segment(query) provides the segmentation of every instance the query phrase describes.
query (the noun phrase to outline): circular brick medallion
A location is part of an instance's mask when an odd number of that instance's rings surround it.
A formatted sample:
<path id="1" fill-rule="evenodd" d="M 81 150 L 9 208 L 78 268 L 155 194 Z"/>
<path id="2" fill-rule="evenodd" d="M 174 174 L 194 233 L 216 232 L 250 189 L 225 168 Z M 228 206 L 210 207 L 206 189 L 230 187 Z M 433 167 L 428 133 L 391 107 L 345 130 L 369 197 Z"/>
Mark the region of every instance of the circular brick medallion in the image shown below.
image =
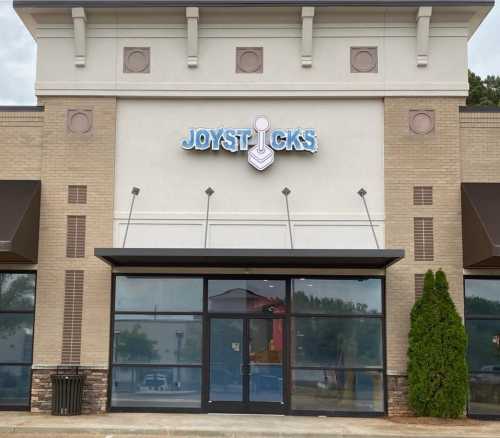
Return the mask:
<path id="1" fill-rule="evenodd" d="M 87 133 L 91 130 L 92 124 L 89 114 L 83 111 L 76 111 L 69 117 L 69 128 L 71 132 L 79 134 L 83 134 Z"/>
<path id="2" fill-rule="evenodd" d="M 427 112 L 423 111 L 414 112 L 411 116 L 410 121 L 410 126 L 411 130 L 415 133 L 424 135 L 429 133 L 434 129 L 434 124 L 433 117 Z"/>
<path id="3" fill-rule="evenodd" d="M 356 71 L 363 72 L 371 72 L 375 68 L 377 60 L 370 50 L 366 49 L 359 49 L 354 55 L 352 59 L 352 66 Z"/>
<path id="4" fill-rule="evenodd" d="M 147 53 L 146 54 L 144 50 L 139 49 L 131 50 L 127 55 L 126 62 L 126 66 L 128 70 L 132 72 L 139 73 L 147 71 L 149 65 L 149 61 Z"/>
<path id="5" fill-rule="evenodd" d="M 260 71 L 261 67 L 261 60 L 259 54 L 254 50 L 249 49 L 241 51 L 239 55 L 238 66 L 243 72 L 250 73 L 254 73 Z"/>

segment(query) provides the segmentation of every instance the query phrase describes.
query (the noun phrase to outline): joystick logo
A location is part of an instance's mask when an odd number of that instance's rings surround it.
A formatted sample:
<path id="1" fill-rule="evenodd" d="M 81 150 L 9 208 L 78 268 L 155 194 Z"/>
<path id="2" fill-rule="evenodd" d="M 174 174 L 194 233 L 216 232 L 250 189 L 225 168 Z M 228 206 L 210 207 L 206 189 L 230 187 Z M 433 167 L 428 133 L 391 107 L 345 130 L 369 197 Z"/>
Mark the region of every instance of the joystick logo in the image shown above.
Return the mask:
<path id="1" fill-rule="evenodd" d="M 248 151 L 248 163 L 258 170 L 263 171 L 274 162 L 275 151 L 306 151 L 314 154 L 318 149 L 316 133 L 314 129 L 305 129 L 299 128 L 270 130 L 270 120 L 266 117 L 261 115 L 254 118 L 253 130 L 248 128 L 217 128 L 213 129 L 199 128 L 190 128 L 188 137 L 181 141 L 182 149 L 203 151 L 208 150 L 218 151 L 224 150 L 234 153 L 240 151 Z"/>

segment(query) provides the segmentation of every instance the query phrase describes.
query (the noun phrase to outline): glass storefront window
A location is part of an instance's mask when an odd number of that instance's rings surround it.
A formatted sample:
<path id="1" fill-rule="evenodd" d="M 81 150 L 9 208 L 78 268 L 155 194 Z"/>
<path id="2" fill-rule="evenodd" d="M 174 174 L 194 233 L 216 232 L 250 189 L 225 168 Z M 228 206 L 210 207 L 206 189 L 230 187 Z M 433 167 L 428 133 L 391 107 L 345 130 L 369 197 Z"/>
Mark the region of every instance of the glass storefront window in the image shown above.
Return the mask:
<path id="1" fill-rule="evenodd" d="M 292 409 L 302 411 L 341 412 L 384 412 L 383 373 L 378 371 L 338 370 L 326 369 L 316 370 L 304 369 L 294 369 L 292 375 Z"/>
<path id="2" fill-rule="evenodd" d="M 500 320 L 484 320 L 470 319 L 466 321 L 466 326 L 468 337 L 468 351 L 469 371 L 474 372 L 496 371 L 500 373 Z"/>
<path id="3" fill-rule="evenodd" d="M 132 276 L 118 275 L 115 282 L 115 310 L 113 327 L 112 384 L 111 403 L 113 407 L 124 408 L 201 408 L 201 392 L 203 317 L 199 314 L 203 309 L 203 277 Z"/>
<path id="4" fill-rule="evenodd" d="M 282 280 L 262 279 L 236 280 L 238 279 L 225 279 L 221 280 L 208 280 L 208 308 L 209 312 L 234 313 L 256 313 L 283 314 L 286 310 L 285 304 L 286 298 L 286 282 Z"/>
<path id="5" fill-rule="evenodd" d="M 114 366 L 112 374 L 112 406 L 126 408 L 199 408 L 201 404 L 201 368 L 195 367 L 162 367 Z"/>
<path id="6" fill-rule="evenodd" d="M 0 272 L 0 312 L 9 311 L 30 311 L 34 310 L 35 282 L 36 277 L 34 273 L 18 273 Z"/>
<path id="7" fill-rule="evenodd" d="M 329 314 L 378 314 L 382 313 L 381 279 L 315 279 L 301 278 L 293 280 L 292 311 L 296 313 Z"/>
<path id="8" fill-rule="evenodd" d="M 203 278 L 188 278 L 158 277 L 150 276 L 146 277 L 136 276 L 117 276 L 115 288 L 116 292 L 115 297 L 115 311 L 121 311 L 154 312 L 201 312 L 203 308 Z"/>
<path id="9" fill-rule="evenodd" d="M 31 365 L 0 365 L 0 407 L 8 406 L 17 407 L 27 407 L 29 404 L 29 393 L 31 381 Z"/>
<path id="10" fill-rule="evenodd" d="M 0 272 L 0 407 L 28 407 L 31 378 L 35 292 L 36 274 L 27 272 Z"/>
<path id="11" fill-rule="evenodd" d="M 201 364 L 202 336 L 202 317 L 195 315 L 159 315 L 117 314 L 115 318 L 114 331 L 114 363 L 151 363 L 176 364 Z"/>
<path id="12" fill-rule="evenodd" d="M 300 413 L 384 413 L 384 397 L 383 281 L 378 278 L 235 278 L 124 275 L 115 276 L 115 304 L 112 333 L 111 407 L 124 410 L 173 409 L 206 409 L 211 412 L 255 412 L 286 413 L 287 406 Z"/>
<path id="13" fill-rule="evenodd" d="M 481 415 L 496 416 L 500 415 L 500 369 L 499 372 L 493 373 L 474 373 L 470 375 L 469 382 L 470 389 L 469 414 L 476 415 Z"/>
<path id="14" fill-rule="evenodd" d="M 24 363 L 31 362 L 32 358 L 33 314 L 15 313 L 3 313 L 0 317 L 0 361 L 7 363 Z"/>
<path id="15" fill-rule="evenodd" d="M 384 412 L 383 360 L 383 301 L 382 279 L 331 279 L 301 278 L 292 280 L 291 356 L 292 378 L 291 405 L 293 410 L 331 413 L 336 412 Z"/>
<path id="16" fill-rule="evenodd" d="M 468 315 L 473 315 L 498 316 L 500 319 L 500 279 L 465 279 L 465 313 Z"/>
<path id="17" fill-rule="evenodd" d="M 292 322 L 292 366 L 311 366 L 345 368 L 382 367 L 382 321 L 377 318 L 341 318 L 319 317 L 293 317 Z"/>
<path id="18" fill-rule="evenodd" d="M 484 278 L 466 278 L 465 283 L 465 323 L 468 339 L 469 390 L 470 394 L 468 411 L 470 415 L 479 416 L 500 416 L 500 279 Z"/>

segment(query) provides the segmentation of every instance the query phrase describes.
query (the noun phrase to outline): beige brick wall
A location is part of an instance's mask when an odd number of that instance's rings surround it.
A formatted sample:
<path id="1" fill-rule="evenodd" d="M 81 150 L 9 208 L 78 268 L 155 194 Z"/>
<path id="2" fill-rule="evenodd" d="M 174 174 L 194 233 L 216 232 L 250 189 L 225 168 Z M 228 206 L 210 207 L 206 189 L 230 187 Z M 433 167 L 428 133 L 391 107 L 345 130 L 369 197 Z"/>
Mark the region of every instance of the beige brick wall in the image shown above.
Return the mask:
<path id="1" fill-rule="evenodd" d="M 41 170 L 42 133 L 43 129 L 44 116 L 44 112 L 18 112 L 0 111 L 0 179 L 39 179 Z"/>
<path id="2" fill-rule="evenodd" d="M 500 182 L 500 112 L 462 112 L 460 115 L 460 137 L 462 172 L 462 181 L 467 182 Z"/>
<path id="3" fill-rule="evenodd" d="M 93 256 L 94 247 L 112 246 L 112 230 L 114 159 L 116 116 L 116 98 L 78 98 L 48 97 L 40 100 L 40 104 L 45 105 L 45 120 L 42 137 L 43 151 L 41 162 L 42 195 L 35 331 L 33 366 L 60 364 L 64 297 L 64 270 L 79 269 L 86 271 L 83 296 L 82 347 L 81 364 L 91 366 L 107 366 L 109 345 L 109 318 L 111 277 L 109 268 Z M 86 250 L 84 258 L 66 258 L 66 217 L 73 214 L 87 216 Z M 68 134 L 66 128 L 66 109 L 93 109 L 94 126 L 92 135 Z M 87 204 L 67 204 L 67 188 L 68 184 L 80 184 L 89 186 Z"/>
<path id="4" fill-rule="evenodd" d="M 415 300 L 414 289 L 414 273 L 423 273 L 429 268 L 435 270 L 441 268 L 446 272 L 450 285 L 450 292 L 455 301 L 459 312 L 463 313 L 460 184 L 461 179 L 459 129 L 459 106 L 463 104 L 462 98 L 385 98 L 385 200 L 386 248 L 404 248 L 406 253 L 404 259 L 388 269 L 386 280 L 387 326 L 387 364 L 388 374 L 406 374 L 406 355 L 410 312 Z M 434 261 L 414 261 L 413 217 L 434 217 Z M 411 109 L 434 110 L 436 121 L 434 131 L 427 135 L 412 134 L 409 129 L 409 113 Z M 434 203 L 430 206 L 413 206 L 413 186 L 433 185 Z"/>

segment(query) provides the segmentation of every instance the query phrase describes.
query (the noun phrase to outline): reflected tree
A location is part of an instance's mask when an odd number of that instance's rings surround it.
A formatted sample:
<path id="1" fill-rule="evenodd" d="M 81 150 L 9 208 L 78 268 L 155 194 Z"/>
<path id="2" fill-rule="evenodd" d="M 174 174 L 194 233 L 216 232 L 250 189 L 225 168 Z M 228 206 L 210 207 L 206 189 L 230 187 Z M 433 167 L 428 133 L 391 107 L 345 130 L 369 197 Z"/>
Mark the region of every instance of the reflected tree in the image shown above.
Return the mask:
<path id="1" fill-rule="evenodd" d="M 8 273 L 0 273 L 0 311 L 11 310 L 25 310 L 29 311 L 33 309 L 34 301 L 34 295 L 35 283 L 34 276 L 30 274 Z M 21 318 L 2 318 L 0 315 L 0 332 L 5 336 L 12 335 L 15 330 L 24 320 Z"/>
<path id="2" fill-rule="evenodd" d="M 148 338 L 147 334 L 142 331 L 140 325 L 136 324 L 131 330 L 125 330 L 115 334 L 116 350 L 116 354 L 119 361 L 134 362 L 151 362 L 159 359 L 160 355 L 156 347 L 157 341 Z"/>

